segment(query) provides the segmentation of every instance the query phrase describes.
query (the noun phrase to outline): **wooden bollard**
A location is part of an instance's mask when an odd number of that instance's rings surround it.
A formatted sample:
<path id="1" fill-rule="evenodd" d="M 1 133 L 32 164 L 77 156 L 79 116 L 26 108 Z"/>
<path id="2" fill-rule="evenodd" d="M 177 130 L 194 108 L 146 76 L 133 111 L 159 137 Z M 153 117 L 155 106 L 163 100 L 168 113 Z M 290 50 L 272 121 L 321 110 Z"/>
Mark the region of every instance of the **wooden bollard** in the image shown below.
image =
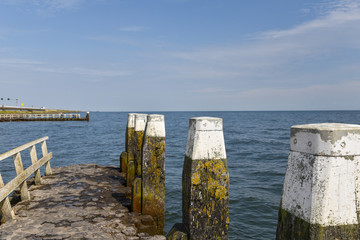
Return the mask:
<path id="1" fill-rule="evenodd" d="M 298 239 L 360 239 L 359 227 L 360 173 L 360 125 L 332 123 L 300 125 L 291 127 L 290 150 L 280 207 L 276 237 L 277 240 Z"/>
<path id="2" fill-rule="evenodd" d="M 141 168 L 142 150 L 144 134 L 147 120 L 147 114 L 136 114 L 135 117 L 135 149 L 134 153 L 135 165 L 135 170 L 136 170 L 135 174 L 136 176 L 140 176 L 141 174 Z"/>
<path id="3" fill-rule="evenodd" d="M 165 128 L 164 115 L 153 114 L 147 116 L 147 124 L 144 138 L 142 158 L 142 207 L 142 214 L 151 215 L 154 219 L 157 229 L 156 234 L 164 234 L 165 210 L 165 149 L 166 145 L 165 140 Z"/>
<path id="4" fill-rule="evenodd" d="M 189 122 L 189 129 L 183 170 L 182 181 L 182 205 L 183 223 L 175 225 L 168 235 L 166 239 L 228 239 L 229 219 L 229 177 L 223 131 L 222 118 L 202 117 L 191 118 Z"/>

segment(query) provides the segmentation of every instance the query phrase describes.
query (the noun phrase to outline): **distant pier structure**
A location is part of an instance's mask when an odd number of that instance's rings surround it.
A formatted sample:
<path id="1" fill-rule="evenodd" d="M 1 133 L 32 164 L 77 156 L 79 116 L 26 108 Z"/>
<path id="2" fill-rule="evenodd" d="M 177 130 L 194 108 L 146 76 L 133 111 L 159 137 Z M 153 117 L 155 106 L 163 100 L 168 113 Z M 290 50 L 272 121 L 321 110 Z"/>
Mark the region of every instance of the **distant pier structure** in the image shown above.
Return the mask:
<path id="1" fill-rule="evenodd" d="M 89 112 L 87 112 L 85 117 L 81 117 L 81 115 L 72 113 L 70 114 L 0 114 L 0 122 L 24 121 L 89 121 L 90 119 Z"/>

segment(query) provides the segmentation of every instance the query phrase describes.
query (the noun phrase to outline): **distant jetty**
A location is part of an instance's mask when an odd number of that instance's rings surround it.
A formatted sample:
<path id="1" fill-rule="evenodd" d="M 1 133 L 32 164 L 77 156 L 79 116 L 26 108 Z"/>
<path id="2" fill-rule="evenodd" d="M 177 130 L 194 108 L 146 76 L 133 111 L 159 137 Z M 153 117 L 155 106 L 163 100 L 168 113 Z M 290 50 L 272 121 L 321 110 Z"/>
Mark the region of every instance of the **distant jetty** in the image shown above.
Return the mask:
<path id="1" fill-rule="evenodd" d="M 0 105 L 0 122 L 24 121 L 89 121 L 90 119 L 89 112 L 87 112 L 85 117 L 82 117 L 79 111 L 61 110 L 56 110 L 41 108 L 26 108 L 14 106 L 8 106 Z"/>

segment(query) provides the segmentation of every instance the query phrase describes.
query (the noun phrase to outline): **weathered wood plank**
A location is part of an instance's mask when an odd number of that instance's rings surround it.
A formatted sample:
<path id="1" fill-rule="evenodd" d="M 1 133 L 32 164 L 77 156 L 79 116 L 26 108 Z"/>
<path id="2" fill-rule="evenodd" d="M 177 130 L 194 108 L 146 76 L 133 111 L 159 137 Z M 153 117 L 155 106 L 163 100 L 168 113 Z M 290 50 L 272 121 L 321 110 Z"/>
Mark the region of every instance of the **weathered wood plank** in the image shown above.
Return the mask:
<path id="1" fill-rule="evenodd" d="M 16 154 L 17 153 L 22 151 L 34 145 L 42 142 L 49 139 L 48 138 L 47 136 L 45 137 L 44 137 L 34 141 L 28 143 L 14 149 L 0 155 L 0 161 L 1 161 Z"/>
<path id="2" fill-rule="evenodd" d="M 30 148 L 30 155 L 32 163 L 33 164 L 37 162 L 38 160 L 36 150 L 36 145 L 35 145 L 31 147 Z M 35 171 L 35 183 L 36 185 L 40 185 L 41 183 L 41 176 L 40 169 L 39 169 Z"/>
<path id="3" fill-rule="evenodd" d="M 23 183 L 25 182 L 27 178 L 43 165 L 50 160 L 53 156 L 52 152 L 51 152 L 44 156 L 34 164 L 29 167 L 12 180 L 6 184 L 3 188 L 0 189 L 0 202 L 4 200 L 8 195 Z"/>
<path id="4" fill-rule="evenodd" d="M 45 176 L 47 176 L 52 175 L 52 171 L 51 166 L 49 161 L 45 163 Z M 43 156 L 46 156 L 48 153 L 46 142 L 47 141 L 43 141 L 41 144 L 42 152 Z"/>
<path id="5" fill-rule="evenodd" d="M 14 155 L 13 154 L 14 163 L 17 175 L 19 175 L 24 171 L 21 157 L 21 153 L 19 152 Z M 30 194 L 28 190 L 28 187 L 26 181 L 24 181 L 20 184 L 20 188 L 21 198 L 23 200 L 30 200 Z"/>
<path id="6" fill-rule="evenodd" d="M 11 219 L 14 219 L 15 217 L 14 211 L 13 211 L 8 197 L 7 196 L 4 200 L 0 201 L 0 213 L 2 214 L 4 222 L 5 221 L 7 221 Z M 4 183 L 1 174 L 0 175 L 0 188 L 1 190 L 4 186 Z"/>

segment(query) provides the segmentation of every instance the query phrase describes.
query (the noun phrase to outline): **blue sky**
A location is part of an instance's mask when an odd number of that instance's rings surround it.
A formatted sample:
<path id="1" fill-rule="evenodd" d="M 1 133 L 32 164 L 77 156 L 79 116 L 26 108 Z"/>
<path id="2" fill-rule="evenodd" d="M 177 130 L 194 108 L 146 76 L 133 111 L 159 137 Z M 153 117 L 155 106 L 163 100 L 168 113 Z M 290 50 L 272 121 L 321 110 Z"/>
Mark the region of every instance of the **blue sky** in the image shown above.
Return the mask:
<path id="1" fill-rule="evenodd" d="M 329 0 L 247 0 L 32 0 L 0 0 L 0 97 L 18 99 L 27 106 L 44 106 L 51 108 L 109 111 L 255 110 L 360 110 L 360 0 L 333 1 Z M 15 101 L 0 101 L 0 104 L 15 105 Z"/>

